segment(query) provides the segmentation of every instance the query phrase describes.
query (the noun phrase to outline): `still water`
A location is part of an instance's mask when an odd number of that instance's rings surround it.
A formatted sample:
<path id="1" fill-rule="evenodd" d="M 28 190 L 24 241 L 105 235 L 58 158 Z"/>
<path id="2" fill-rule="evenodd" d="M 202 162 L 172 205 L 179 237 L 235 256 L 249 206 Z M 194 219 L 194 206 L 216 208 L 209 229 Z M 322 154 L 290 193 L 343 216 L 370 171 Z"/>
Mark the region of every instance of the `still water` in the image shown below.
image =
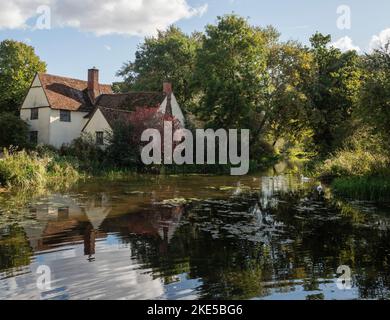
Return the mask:
<path id="1" fill-rule="evenodd" d="M 243 178 L 229 177 L 195 176 L 145 177 L 113 182 L 101 180 L 86 182 L 65 193 L 45 194 L 26 199 L 19 195 L 1 195 L 0 200 L 0 299 L 385 299 L 390 298 L 390 205 L 380 206 L 370 203 L 337 200 L 319 196 L 312 190 L 314 185 L 297 175 L 285 175 L 259 174 Z M 337 285 L 337 268 L 343 264 L 351 269 L 350 286 Z M 43 272 L 52 282 L 42 282 Z"/>

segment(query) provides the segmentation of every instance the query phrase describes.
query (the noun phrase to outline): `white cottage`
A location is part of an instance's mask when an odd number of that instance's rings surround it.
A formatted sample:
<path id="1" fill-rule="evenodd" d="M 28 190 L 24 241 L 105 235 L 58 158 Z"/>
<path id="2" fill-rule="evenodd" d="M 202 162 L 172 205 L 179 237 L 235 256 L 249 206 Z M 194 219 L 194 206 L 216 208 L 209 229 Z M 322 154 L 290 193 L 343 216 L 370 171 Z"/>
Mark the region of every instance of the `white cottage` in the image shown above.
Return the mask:
<path id="1" fill-rule="evenodd" d="M 133 111 L 138 107 L 158 107 L 160 112 L 171 115 L 177 119 L 184 128 L 185 120 L 180 107 L 172 91 L 172 84 L 165 82 L 162 92 L 132 92 L 121 94 L 113 93 L 110 85 L 99 84 L 99 70 L 95 69 L 88 70 L 88 81 L 85 81 L 41 73 L 36 75 L 21 107 L 20 114 L 21 119 L 26 121 L 30 127 L 30 139 L 32 143 L 51 145 L 58 148 L 65 144 L 70 143 L 84 132 L 94 135 L 97 144 L 103 144 L 105 133 L 111 129 L 112 122 L 107 117 L 114 111 L 116 115 L 126 114 Z"/>

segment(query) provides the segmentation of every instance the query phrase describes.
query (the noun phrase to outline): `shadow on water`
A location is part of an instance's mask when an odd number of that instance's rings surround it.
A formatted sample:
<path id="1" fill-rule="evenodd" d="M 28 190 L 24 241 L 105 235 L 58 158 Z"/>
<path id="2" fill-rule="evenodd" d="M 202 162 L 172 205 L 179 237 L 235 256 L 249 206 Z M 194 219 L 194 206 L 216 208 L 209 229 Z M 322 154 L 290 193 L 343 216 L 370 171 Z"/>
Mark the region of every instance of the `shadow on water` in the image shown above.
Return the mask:
<path id="1" fill-rule="evenodd" d="M 41 196 L 14 210 L 0 201 L 0 299 L 258 299 L 386 299 L 390 297 L 390 207 L 365 203 L 330 200 L 318 195 L 310 182 L 295 175 L 256 175 L 242 178 L 201 176 L 169 177 L 143 177 L 136 180 L 111 182 L 99 180 L 84 184 L 67 193 Z M 348 265 L 352 273 L 352 287 L 344 290 L 338 289 L 336 271 L 339 265 Z M 38 266 L 47 265 L 51 272 L 51 287 L 40 290 L 37 285 L 39 279 Z"/>

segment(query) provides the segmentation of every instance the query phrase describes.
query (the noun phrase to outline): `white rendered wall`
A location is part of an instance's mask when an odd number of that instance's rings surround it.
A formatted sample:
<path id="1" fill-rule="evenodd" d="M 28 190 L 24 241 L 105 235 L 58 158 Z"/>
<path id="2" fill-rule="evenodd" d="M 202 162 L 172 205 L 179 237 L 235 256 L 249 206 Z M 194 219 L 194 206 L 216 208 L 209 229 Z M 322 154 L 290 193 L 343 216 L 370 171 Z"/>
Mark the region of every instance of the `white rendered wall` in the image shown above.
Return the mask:
<path id="1" fill-rule="evenodd" d="M 50 144 L 50 116 L 52 110 L 48 107 L 40 107 L 38 110 L 38 120 L 30 120 L 31 113 L 31 109 L 26 109 L 28 108 L 21 109 L 20 114 L 21 119 L 27 122 L 29 126 L 29 131 L 38 131 L 38 144 Z"/>
<path id="2" fill-rule="evenodd" d="M 51 110 L 50 121 L 50 135 L 49 144 L 53 146 L 58 148 L 65 144 L 69 144 L 75 139 L 79 138 L 81 135 L 81 130 L 85 125 L 88 119 L 83 118 L 89 113 L 83 112 L 71 112 L 71 122 L 60 122 L 60 110 Z"/>
<path id="3" fill-rule="evenodd" d="M 107 132 L 111 132 L 111 128 L 107 121 L 100 110 L 98 108 L 94 114 L 88 124 L 85 128 L 83 132 L 89 134 L 90 134 L 95 138 L 96 131 L 97 132 L 103 132 L 104 136 L 104 140 L 107 136 Z"/>

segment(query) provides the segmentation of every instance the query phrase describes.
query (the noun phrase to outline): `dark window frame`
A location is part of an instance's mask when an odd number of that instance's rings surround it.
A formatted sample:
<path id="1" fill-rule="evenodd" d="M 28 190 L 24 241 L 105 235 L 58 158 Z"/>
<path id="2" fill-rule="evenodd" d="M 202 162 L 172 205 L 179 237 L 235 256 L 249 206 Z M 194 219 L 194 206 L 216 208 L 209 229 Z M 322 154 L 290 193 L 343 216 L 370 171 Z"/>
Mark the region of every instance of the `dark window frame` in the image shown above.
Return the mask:
<path id="1" fill-rule="evenodd" d="M 39 108 L 31 108 L 30 111 L 30 120 L 38 120 L 39 118 Z"/>
<path id="2" fill-rule="evenodd" d="M 60 110 L 60 122 L 71 122 L 71 111 L 67 110 Z"/>
<path id="3" fill-rule="evenodd" d="M 95 134 L 96 145 L 101 146 L 105 145 L 104 144 L 104 132 L 102 131 L 96 131 Z"/>

